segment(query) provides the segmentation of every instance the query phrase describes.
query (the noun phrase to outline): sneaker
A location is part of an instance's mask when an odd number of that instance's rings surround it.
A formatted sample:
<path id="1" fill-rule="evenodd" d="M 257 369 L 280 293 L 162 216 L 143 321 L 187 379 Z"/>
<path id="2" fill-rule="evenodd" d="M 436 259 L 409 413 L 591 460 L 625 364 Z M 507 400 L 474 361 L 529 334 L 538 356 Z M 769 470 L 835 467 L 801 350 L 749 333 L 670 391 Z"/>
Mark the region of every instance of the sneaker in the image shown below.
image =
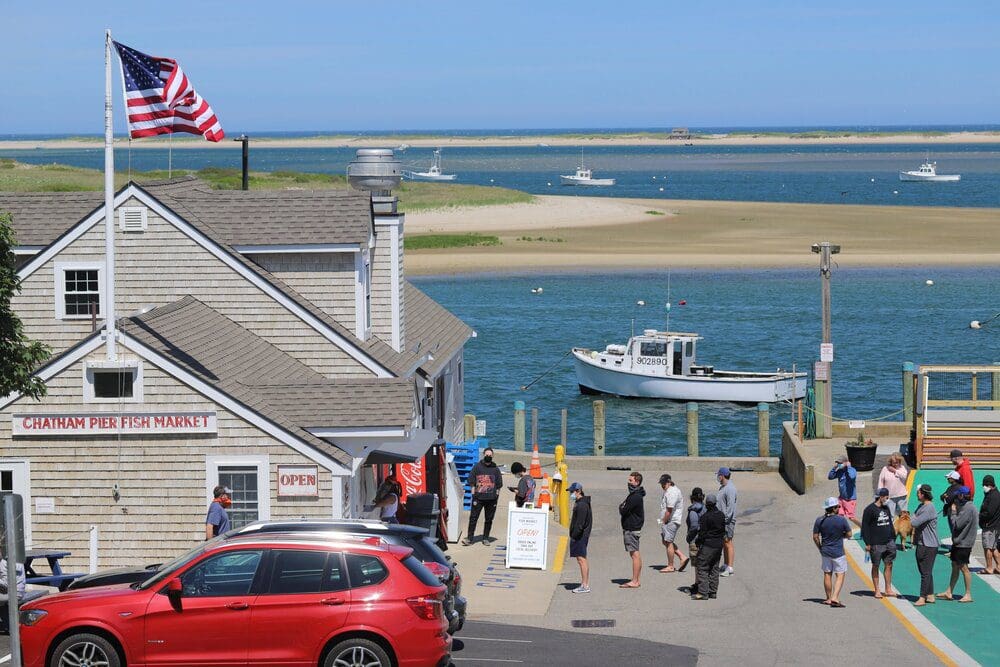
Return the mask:
<path id="1" fill-rule="evenodd" d="M 717 599 L 717 595 L 715 594 L 709 594 L 708 597 L 708 599 Z"/>
<path id="2" fill-rule="evenodd" d="M 482 541 L 483 544 L 488 545 L 496 541 L 496 538 L 485 536 Z"/>
<path id="3" fill-rule="evenodd" d="M 720 574 L 725 572 L 726 571 L 728 567 L 724 564 L 718 566 L 718 570 Z"/>
<path id="4" fill-rule="evenodd" d="M 464 546 L 469 546 L 473 543 L 472 542 L 471 538 L 465 538 L 461 540 L 461 545 Z"/>
<path id="5" fill-rule="evenodd" d="M 588 587 L 581 585 L 571 591 L 573 593 L 590 593 L 591 589 Z"/>
<path id="6" fill-rule="evenodd" d="M 726 567 L 726 568 L 720 571 L 720 576 L 726 577 L 731 576 L 734 574 L 734 570 L 730 567 Z"/>

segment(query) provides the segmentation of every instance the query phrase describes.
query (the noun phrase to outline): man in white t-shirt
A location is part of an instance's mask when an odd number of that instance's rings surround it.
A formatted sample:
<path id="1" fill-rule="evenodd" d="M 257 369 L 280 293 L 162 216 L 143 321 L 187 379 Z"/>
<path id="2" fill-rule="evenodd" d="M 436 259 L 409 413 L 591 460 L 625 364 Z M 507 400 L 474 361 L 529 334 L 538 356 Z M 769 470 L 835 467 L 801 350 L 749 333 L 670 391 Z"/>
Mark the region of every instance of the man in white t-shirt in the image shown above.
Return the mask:
<path id="1" fill-rule="evenodd" d="M 665 567 L 660 569 L 661 573 L 679 572 L 684 570 L 689 562 L 690 558 L 684 555 L 675 544 L 676 535 L 681 525 L 683 518 L 684 501 L 682 491 L 673 483 L 670 474 L 662 474 L 659 481 L 663 491 L 660 506 L 660 515 L 657 522 L 661 524 L 661 537 L 667 553 L 667 563 Z M 675 555 L 680 558 L 679 568 L 674 569 L 674 561 Z"/>

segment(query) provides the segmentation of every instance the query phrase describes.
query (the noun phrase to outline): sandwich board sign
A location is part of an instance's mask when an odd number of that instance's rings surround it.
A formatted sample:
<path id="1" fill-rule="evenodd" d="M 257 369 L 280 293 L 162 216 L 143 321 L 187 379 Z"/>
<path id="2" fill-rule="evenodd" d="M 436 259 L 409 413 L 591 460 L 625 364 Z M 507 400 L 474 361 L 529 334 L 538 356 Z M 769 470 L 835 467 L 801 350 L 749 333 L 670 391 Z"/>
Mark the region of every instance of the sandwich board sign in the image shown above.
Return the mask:
<path id="1" fill-rule="evenodd" d="M 505 564 L 508 569 L 514 567 L 546 570 L 547 562 L 549 505 L 545 504 L 538 508 L 525 506 L 518 508 L 514 502 L 510 502 L 508 509 L 507 548 L 506 550 Z"/>

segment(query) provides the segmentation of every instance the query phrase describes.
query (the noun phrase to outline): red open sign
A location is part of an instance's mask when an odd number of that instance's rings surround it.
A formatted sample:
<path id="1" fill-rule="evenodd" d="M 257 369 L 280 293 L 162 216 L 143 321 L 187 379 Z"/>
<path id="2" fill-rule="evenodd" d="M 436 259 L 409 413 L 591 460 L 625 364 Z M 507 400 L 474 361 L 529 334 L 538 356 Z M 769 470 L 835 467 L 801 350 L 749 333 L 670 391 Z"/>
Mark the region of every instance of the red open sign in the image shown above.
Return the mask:
<path id="1" fill-rule="evenodd" d="M 278 465 L 278 497 L 318 498 L 318 466 L 312 465 L 295 466 L 291 465 Z"/>

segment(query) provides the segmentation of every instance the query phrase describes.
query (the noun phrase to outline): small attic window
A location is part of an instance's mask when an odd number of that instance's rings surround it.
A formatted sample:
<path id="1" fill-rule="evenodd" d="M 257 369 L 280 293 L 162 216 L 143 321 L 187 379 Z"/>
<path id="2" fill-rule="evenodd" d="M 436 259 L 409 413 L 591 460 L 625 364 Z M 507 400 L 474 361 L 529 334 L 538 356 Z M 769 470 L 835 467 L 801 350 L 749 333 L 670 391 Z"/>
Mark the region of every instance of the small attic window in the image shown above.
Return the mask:
<path id="1" fill-rule="evenodd" d="M 119 207 L 119 223 L 120 229 L 124 232 L 143 232 L 147 229 L 148 215 L 148 209 L 145 207 Z"/>
<path id="2" fill-rule="evenodd" d="M 143 398 L 143 391 L 141 365 L 137 362 L 90 362 L 85 366 L 84 383 L 84 397 L 86 402 L 141 402 Z"/>

